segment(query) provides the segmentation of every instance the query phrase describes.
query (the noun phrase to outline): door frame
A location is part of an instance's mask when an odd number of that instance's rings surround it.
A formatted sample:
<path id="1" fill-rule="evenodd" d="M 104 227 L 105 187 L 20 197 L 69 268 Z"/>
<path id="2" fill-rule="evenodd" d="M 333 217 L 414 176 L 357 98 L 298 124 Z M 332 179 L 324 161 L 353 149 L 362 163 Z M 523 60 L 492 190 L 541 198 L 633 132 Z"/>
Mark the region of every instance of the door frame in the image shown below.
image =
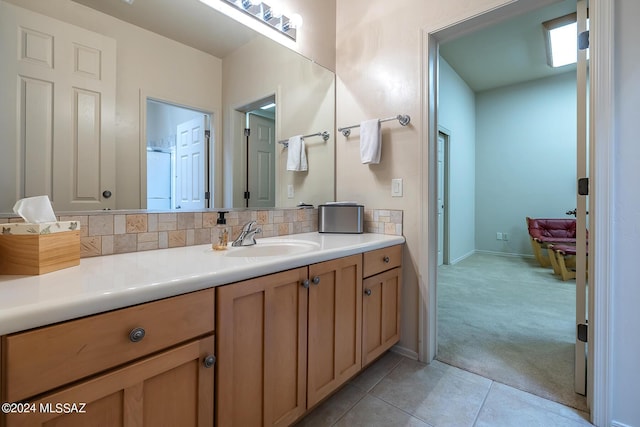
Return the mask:
<path id="1" fill-rule="evenodd" d="M 147 203 L 147 162 L 146 158 L 147 138 L 146 128 L 147 124 L 147 101 L 153 101 L 199 112 L 209 117 L 206 124 L 210 135 L 205 143 L 206 157 L 205 167 L 208 172 L 207 187 L 212 196 L 209 200 L 209 208 L 222 205 L 222 151 L 221 136 L 218 131 L 221 127 L 220 122 L 220 115 L 214 110 L 194 105 L 187 102 L 180 102 L 140 89 L 139 106 L 140 111 L 139 122 L 139 162 L 140 174 L 139 178 L 140 186 L 139 196 L 141 209 L 146 209 Z"/>
<path id="2" fill-rule="evenodd" d="M 589 199 L 590 223 L 590 258 L 588 270 L 592 291 L 588 306 L 590 354 L 588 361 L 588 383 L 587 398 L 591 413 L 591 422 L 597 425 L 609 425 L 612 412 L 611 384 L 612 372 L 612 295 L 613 273 L 609 267 L 613 265 L 611 252 L 613 231 L 612 223 L 614 120 L 613 114 L 614 72 L 613 42 L 614 38 L 614 0 L 590 0 L 591 31 L 590 44 L 591 89 L 589 96 L 590 120 L 590 147 L 591 193 Z M 436 300 L 437 274 L 437 215 L 429 215 L 436 210 L 437 186 L 436 157 L 437 141 L 438 51 L 440 42 L 527 11 L 553 3 L 553 0 L 519 0 L 471 18 L 451 22 L 435 28 L 422 28 L 421 33 L 421 102 L 422 108 L 420 132 L 420 168 L 421 172 L 420 187 L 421 200 L 427 202 L 419 205 L 419 286 L 421 294 L 419 312 L 419 359 L 427 363 L 434 359 L 437 347 L 437 309 Z"/>

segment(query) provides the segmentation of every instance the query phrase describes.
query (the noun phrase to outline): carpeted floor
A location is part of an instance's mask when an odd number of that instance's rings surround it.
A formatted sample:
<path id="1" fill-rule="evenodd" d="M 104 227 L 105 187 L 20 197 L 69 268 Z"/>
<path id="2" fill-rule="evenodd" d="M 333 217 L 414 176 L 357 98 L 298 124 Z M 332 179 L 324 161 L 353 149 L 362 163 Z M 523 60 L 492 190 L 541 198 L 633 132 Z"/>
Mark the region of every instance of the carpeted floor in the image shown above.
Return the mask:
<path id="1" fill-rule="evenodd" d="M 573 392 L 575 325 L 575 281 L 564 282 L 553 275 L 551 269 L 541 268 L 532 258 L 506 257 L 480 253 L 473 255 L 454 265 L 440 266 L 438 270 L 437 294 L 438 308 L 438 360 L 545 398 L 582 410 L 587 410 L 585 397 Z"/>

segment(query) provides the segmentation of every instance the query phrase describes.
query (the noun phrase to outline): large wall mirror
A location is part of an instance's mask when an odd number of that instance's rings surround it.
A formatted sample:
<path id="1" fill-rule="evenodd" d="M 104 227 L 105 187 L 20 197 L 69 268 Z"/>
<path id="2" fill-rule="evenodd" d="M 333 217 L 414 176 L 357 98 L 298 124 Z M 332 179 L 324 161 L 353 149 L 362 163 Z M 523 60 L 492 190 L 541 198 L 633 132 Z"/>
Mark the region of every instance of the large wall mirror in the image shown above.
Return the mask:
<path id="1" fill-rule="evenodd" d="M 335 199 L 335 73 L 195 0 L 136 0 L 132 3 L 119 0 L 0 0 L 2 74 L 0 80 L 2 103 L 3 154 L 0 158 L 0 212 L 10 212 L 17 198 L 49 194 L 57 211 L 112 209 L 170 209 L 295 207 L 301 203 L 316 205 Z M 287 163 L 292 160 L 286 142 L 297 135 L 314 135 L 304 138 L 307 171 L 287 171 Z M 328 131 L 328 140 L 318 135 Z"/>

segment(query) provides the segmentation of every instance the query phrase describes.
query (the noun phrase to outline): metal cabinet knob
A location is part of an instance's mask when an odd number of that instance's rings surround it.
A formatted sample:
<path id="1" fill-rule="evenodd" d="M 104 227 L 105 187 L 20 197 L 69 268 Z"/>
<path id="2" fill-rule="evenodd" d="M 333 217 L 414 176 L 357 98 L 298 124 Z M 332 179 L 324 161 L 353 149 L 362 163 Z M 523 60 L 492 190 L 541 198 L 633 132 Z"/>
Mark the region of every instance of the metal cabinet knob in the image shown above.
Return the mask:
<path id="1" fill-rule="evenodd" d="M 320 278 L 319 276 L 315 276 L 312 280 L 313 284 L 318 285 L 320 282 Z"/>
<path id="2" fill-rule="evenodd" d="M 144 329 L 140 327 L 138 327 L 130 331 L 129 337 L 130 341 L 135 343 L 140 341 L 144 338 L 146 333 Z"/>
<path id="3" fill-rule="evenodd" d="M 367 288 L 367 289 L 364 290 L 364 292 L 366 296 L 370 296 L 372 294 L 372 290 Z"/>
<path id="4" fill-rule="evenodd" d="M 108 190 L 104 190 L 106 191 L 103 191 L 102 196 L 106 199 L 110 198 L 112 196 L 112 192 Z"/>
<path id="5" fill-rule="evenodd" d="M 308 289 L 310 285 L 310 283 L 308 279 L 306 279 L 301 282 L 301 286 L 303 286 L 303 287 Z"/>
<path id="6" fill-rule="evenodd" d="M 383 259 L 384 263 L 389 263 L 390 261 L 390 260 L 389 256 L 384 256 Z"/>
<path id="7" fill-rule="evenodd" d="M 214 355 L 210 355 L 203 359 L 203 366 L 206 368 L 210 368 L 215 364 L 216 358 Z"/>

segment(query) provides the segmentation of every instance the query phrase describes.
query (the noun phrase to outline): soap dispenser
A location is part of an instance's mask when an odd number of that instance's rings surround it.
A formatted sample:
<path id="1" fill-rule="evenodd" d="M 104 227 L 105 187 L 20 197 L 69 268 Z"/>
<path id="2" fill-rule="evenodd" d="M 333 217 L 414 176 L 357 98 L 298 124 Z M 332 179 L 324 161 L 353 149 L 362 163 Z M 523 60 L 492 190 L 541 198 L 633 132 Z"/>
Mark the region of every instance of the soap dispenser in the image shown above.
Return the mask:
<path id="1" fill-rule="evenodd" d="M 226 225 L 226 221 L 225 214 L 229 212 L 225 211 L 219 211 L 216 223 L 216 228 L 218 233 L 217 240 L 212 244 L 213 249 L 219 251 L 227 249 L 228 241 L 228 230 Z"/>

